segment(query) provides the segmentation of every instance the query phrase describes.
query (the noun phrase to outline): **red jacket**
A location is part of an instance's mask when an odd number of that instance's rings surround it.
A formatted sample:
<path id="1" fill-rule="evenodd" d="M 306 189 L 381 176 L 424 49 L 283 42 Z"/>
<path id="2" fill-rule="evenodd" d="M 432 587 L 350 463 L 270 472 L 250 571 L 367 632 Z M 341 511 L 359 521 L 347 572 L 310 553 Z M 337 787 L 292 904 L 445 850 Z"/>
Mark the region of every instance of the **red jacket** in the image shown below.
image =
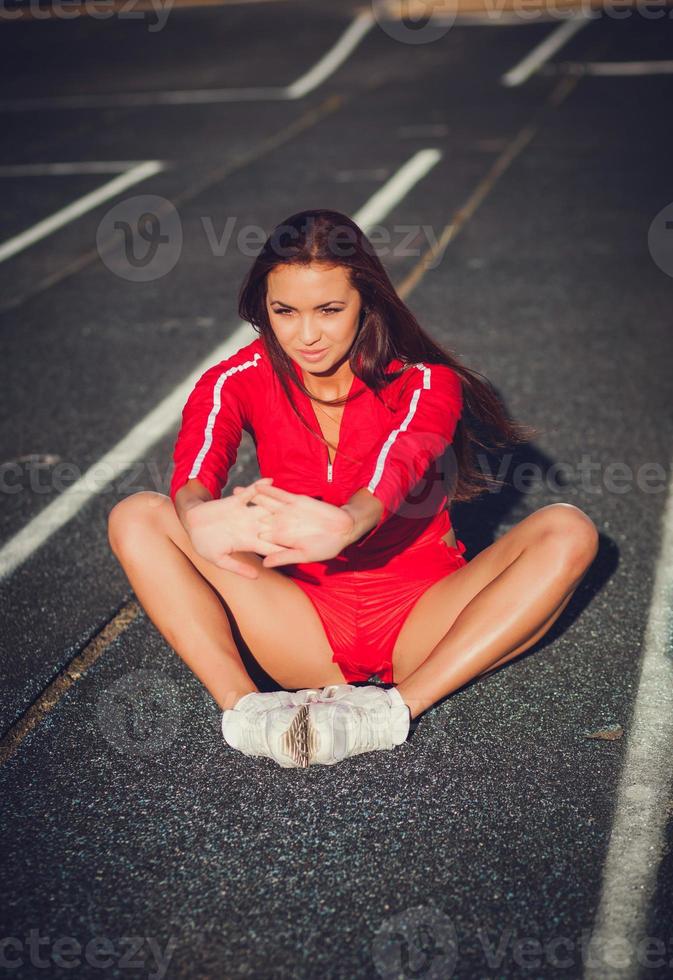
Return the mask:
<path id="1" fill-rule="evenodd" d="M 357 490 L 366 486 L 385 507 L 376 527 L 342 552 L 343 557 L 359 564 L 374 558 L 377 564 L 417 541 L 419 535 L 438 539 L 452 527 L 446 504 L 455 484 L 455 459 L 451 450 L 441 458 L 452 441 L 463 406 L 460 377 L 445 364 L 411 364 L 402 376 L 376 394 L 355 375 L 349 394 L 357 397 L 345 405 L 341 421 L 338 447 L 333 466 L 329 462 L 327 446 L 316 437 L 322 434 L 312 400 L 292 384 L 296 406 L 308 423 L 309 430 L 296 418 L 259 337 L 232 355 L 206 370 L 191 392 L 182 412 L 182 423 L 173 452 L 174 469 L 169 492 L 172 500 L 186 480 L 196 477 L 218 499 L 237 456 L 243 429 L 251 435 L 256 445 L 260 476 L 274 478 L 273 485 L 295 493 L 302 493 L 338 506 L 345 504 Z M 387 373 L 403 368 L 403 362 L 394 358 L 386 369 Z M 301 367 L 292 361 L 297 376 L 301 381 Z"/>

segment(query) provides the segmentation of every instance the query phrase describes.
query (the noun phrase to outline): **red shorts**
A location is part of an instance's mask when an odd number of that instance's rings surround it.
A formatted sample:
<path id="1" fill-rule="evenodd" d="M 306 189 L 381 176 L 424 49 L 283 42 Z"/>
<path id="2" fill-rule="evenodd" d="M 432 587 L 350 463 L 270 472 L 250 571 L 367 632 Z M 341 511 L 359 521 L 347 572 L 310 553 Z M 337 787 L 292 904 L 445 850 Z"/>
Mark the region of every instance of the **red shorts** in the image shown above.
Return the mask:
<path id="1" fill-rule="evenodd" d="M 384 682 L 392 683 L 392 654 L 400 630 L 415 603 L 432 584 L 468 563 L 463 554 L 466 546 L 459 539 L 455 548 L 436 538 L 427 538 L 392 558 L 380 567 L 361 569 L 339 567 L 341 556 L 326 562 L 305 563 L 287 567 L 287 574 L 310 598 L 320 617 L 333 652 L 332 661 L 338 663 L 347 682 L 368 680 L 375 673 Z"/>

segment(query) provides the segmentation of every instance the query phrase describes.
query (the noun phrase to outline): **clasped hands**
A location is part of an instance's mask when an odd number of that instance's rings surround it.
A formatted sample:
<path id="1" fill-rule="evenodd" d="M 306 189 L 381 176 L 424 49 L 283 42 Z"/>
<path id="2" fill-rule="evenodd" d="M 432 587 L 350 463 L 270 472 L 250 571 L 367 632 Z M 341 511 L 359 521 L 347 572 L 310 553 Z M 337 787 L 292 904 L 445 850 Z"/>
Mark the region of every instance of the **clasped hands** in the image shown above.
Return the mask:
<path id="1" fill-rule="evenodd" d="M 233 493 L 238 496 L 247 496 L 246 505 L 251 504 L 264 510 L 259 518 L 265 528 L 257 533 L 260 540 L 274 546 L 272 550 L 263 559 L 264 567 L 274 567 L 298 562 L 302 563 L 327 560 L 336 556 L 350 543 L 355 521 L 346 510 L 303 494 L 296 494 L 274 486 L 272 476 L 255 481 L 247 487 L 235 487 Z"/>
<path id="2" fill-rule="evenodd" d="M 354 540 L 355 518 L 347 509 L 323 502 L 304 494 L 295 494 L 272 485 L 273 478 L 267 477 L 255 481 L 246 487 L 235 486 L 231 496 L 204 502 L 187 511 L 186 520 L 192 544 L 197 552 L 220 567 L 250 578 L 257 578 L 258 571 L 231 554 L 237 551 L 251 551 L 263 556 L 264 567 L 329 560 L 337 555 Z"/>

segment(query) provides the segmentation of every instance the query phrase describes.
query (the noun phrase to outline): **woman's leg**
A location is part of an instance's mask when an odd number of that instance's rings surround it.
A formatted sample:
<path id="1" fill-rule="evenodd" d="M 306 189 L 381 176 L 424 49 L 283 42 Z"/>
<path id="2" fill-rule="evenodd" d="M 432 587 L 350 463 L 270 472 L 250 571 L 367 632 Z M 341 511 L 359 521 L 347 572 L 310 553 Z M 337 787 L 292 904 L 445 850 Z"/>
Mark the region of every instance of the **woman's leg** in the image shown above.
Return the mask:
<path id="1" fill-rule="evenodd" d="M 393 674 L 399 692 L 410 709 L 412 718 L 478 675 L 486 673 L 525 651 L 542 637 L 564 609 L 594 559 L 598 549 L 598 531 L 588 516 L 574 505 L 559 503 L 541 507 L 456 571 L 433 585 L 416 603 L 399 634 L 393 656 Z"/>
<path id="2" fill-rule="evenodd" d="M 262 559 L 253 552 L 237 552 L 237 557 L 259 568 L 259 579 L 249 579 L 218 567 L 196 553 L 168 495 L 144 490 L 121 501 L 112 508 L 108 521 L 109 544 L 122 566 L 137 597 L 151 621 L 209 691 L 222 709 L 231 708 L 242 695 L 258 690 L 246 670 L 234 640 L 227 612 L 219 596 L 225 601 L 244 640 L 260 666 L 285 690 L 345 682 L 340 666 L 332 662 L 332 650 L 318 614 L 307 595 L 292 580 L 278 570 L 262 566 Z"/>

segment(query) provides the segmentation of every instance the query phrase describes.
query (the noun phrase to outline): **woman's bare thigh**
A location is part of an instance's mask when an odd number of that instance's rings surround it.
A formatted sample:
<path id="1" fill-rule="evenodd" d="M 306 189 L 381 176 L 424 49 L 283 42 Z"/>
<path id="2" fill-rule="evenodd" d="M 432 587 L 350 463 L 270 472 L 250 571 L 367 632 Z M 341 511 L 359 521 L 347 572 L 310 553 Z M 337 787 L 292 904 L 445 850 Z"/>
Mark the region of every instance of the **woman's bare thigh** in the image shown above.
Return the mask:
<path id="1" fill-rule="evenodd" d="M 188 535 L 177 516 L 173 503 L 168 496 L 150 491 L 135 496 L 144 498 L 148 518 L 152 518 L 189 559 L 198 571 L 225 601 L 248 648 L 263 670 L 286 690 L 346 682 L 339 665 L 331 661 L 333 652 L 316 609 L 302 589 L 285 574 L 273 568 L 265 568 L 260 556 L 252 552 L 236 552 L 236 558 L 259 569 L 258 579 L 249 579 L 217 566 L 194 551 Z"/>
<path id="2" fill-rule="evenodd" d="M 426 658 L 451 627 L 460 613 L 471 600 L 518 557 L 526 546 L 541 533 L 555 526 L 579 526 L 586 522 L 587 528 L 593 524 L 579 508 L 564 504 L 549 504 L 529 515 L 464 565 L 432 585 L 413 606 L 398 635 L 392 657 L 394 682 L 399 682 L 415 670 Z"/>

